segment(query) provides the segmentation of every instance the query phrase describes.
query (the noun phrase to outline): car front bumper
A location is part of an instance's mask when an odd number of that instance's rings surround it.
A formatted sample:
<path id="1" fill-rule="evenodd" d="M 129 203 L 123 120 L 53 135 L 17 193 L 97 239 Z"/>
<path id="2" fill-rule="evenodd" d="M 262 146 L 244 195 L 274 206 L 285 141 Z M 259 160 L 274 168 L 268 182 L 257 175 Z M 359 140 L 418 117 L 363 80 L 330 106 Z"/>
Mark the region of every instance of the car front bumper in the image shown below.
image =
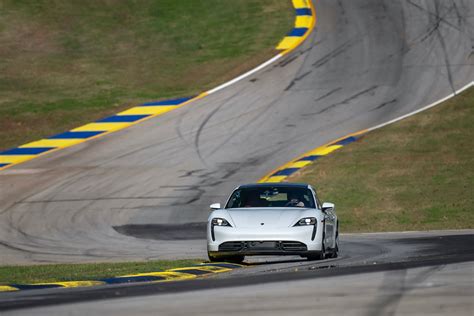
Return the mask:
<path id="1" fill-rule="evenodd" d="M 214 227 L 214 241 L 212 235 L 211 227 L 208 227 L 208 250 L 209 254 L 215 257 L 231 255 L 307 255 L 316 254 L 321 252 L 321 236 L 317 228 L 313 240 L 314 226 L 276 228 L 245 228 L 223 227 Z"/>

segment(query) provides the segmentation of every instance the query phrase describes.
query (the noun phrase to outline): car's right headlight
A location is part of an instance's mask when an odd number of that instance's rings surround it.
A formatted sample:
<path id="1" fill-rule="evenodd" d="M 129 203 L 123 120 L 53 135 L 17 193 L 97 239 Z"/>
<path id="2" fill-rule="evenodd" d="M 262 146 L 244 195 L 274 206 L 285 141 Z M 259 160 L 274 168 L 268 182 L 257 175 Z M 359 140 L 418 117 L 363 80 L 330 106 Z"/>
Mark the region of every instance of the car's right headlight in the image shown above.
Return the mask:
<path id="1" fill-rule="evenodd" d="M 215 235 L 214 228 L 215 226 L 228 227 L 232 227 L 232 226 L 226 219 L 220 218 L 213 218 L 211 221 L 211 236 L 213 241 L 215 241 Z"/>
<path id="2" fill-rule="evenodd" d="M 298 221 L 294 226 L 306 226 L 315 225 L 316 223 L 316 218 L 312 217 L 306 217 L 308 218 L 303 218 Z"/>
<path id="3" fill-rule="evenodd" d="M 303 218 L 298 221 L 293 227 L 306 226 L 313 226 L 313 230 L 311 236 L 311 238 L 312 242 L 315 238 L 317 230 L 317 219 L 314 217 L 306 217 L 308 218 Z"/>
<path id="4" fill-rule="evenodd" d="M 220 218 L 213 218 L 211 221 L 211 225 L 214 226 L 225 226 L 232 227 L 232 226 L 226 219 Z"/>

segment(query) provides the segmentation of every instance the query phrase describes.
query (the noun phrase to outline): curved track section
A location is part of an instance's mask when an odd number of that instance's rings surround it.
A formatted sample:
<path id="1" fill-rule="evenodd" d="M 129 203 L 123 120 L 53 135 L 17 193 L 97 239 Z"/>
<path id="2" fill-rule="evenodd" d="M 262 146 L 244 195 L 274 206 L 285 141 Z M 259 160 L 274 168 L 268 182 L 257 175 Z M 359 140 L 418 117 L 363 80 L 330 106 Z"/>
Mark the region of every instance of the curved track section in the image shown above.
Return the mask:
<path id="1" fill-rule="evenodd" d="M 224 201 L 228 193 L 239 183 L 255 181 L 268 172 L 300 154 L 345 134 L 370 127 L 407 113 L 441 98 L 473 80 L 474 4 L 471 0 L 442 1 L 402 0 L 398 1 L 366 0 L 322 0 L 316 2 L 317 29 L 299 49 L 248 79 L 192 104 L 123 131 L 36 159 L 0 173 L 0 264 L 51 262 L 73 262 L 159 258 L 205 257 L 205 246 L 202 240 L 192 239 L 183 229 L 181 239 L 162 241 L 131 237 L 117 232 L 112 226 L 135 225 L 177 225 L 185 228 L 187 223 L 200 223 L 207 219 L 209 202 Z"/>
<path id="2" fill-rule="evenodd" d="M 457 315 L 472 311 L 474 245 L 473 247 L 474 230 L 459 231 L 448 231 L 343 235 L 341 242 L 344 254 L 338 258 L 309 262 L 300 258 L 263 258 L 247 267 L 197 280 L 176 282 L 120 284 L 83 288 L 28 290 L 0 294 L 0 312 L 11 310 L 12 315 L 16 309 L 35 308 L 28 310 L 22 310 L 22 314 L 48 315 L 63 314 L 67 311 L 74 314 L 94 313 L 148 315 L 152 311 L 160 310 L 160 314 L 172 315 L 191 313 L 204 315 L 221 314 L 223 310 L 237 314 L 278 314 L 287 315 L 290 305 L 293 314 L 312 314 L 322 306 L 331 314 L 346 314 L 350 311 L 358 315 L 380 315 L 387 311 L 395 311 L 399 302 L 407 303 L 419 313 L 427 313 L 433 310 L 445 314 L 455 309 Z M 442 281 L 436 273 L 418 274 L 417 270 L 436 272 L 443 271 Z M 41 306 L 71 303 L 89 301 L 76 305 L 63 305 L 41 308 Z M 421 292 L 412 298 L 412 293 L 418 288 Z M 433 304 L 425 304 L 425 299 L 430 299 Z M 329 299 L 333 304 L 323 304 Z M 317 299 L 324 296 L 323 302 Z"/>

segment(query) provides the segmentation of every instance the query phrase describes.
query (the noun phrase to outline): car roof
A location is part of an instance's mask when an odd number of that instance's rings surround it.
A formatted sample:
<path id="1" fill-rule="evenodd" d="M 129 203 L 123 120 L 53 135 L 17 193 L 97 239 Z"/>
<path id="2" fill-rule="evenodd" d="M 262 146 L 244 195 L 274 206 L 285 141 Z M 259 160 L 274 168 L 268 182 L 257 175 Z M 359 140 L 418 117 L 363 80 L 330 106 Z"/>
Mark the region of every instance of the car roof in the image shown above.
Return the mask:
<path id="1" fill-rule="evenodd" d="M 285 187 L 304 188 L 309 188 L 309 185 L 304 183 L 289 183 L 286 182 L 282 183 L 256 183 L 240 185 L 238 188 L 240 189 L 243 188 L 249 188 L 268 187 Z"/>

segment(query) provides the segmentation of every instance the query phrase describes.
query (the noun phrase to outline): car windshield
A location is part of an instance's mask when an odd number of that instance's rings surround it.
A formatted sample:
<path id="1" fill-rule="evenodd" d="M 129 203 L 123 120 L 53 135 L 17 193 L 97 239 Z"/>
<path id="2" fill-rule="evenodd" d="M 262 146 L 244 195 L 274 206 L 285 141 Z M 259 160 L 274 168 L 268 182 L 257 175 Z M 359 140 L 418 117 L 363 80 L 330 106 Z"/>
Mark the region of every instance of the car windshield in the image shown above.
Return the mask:
<path id="1" fill-rule="evenodd" d="M 247 187 L 236 189 L 231 196 L 225 208 L 266 207 L 276 207 L 315 208 L 315 205 L 312 193 L 310 189 L 301 187 L 261 186 L 254 187 Z"/>

